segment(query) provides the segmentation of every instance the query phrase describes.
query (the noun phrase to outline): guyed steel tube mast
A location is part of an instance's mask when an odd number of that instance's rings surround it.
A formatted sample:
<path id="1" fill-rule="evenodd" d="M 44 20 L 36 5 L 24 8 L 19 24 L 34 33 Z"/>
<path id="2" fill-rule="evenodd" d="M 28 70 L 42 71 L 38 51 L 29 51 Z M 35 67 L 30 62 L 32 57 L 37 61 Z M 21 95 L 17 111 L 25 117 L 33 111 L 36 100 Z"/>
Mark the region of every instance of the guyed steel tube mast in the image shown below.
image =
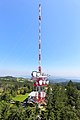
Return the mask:
<path id="1" fill-rule="evenodd" d="M 41 12 L 42 14 L 42 6 L 40 1 L 42 0 L 39 0 L 39 9 L 38 7 L 39 14 L 38 18 L 39 24 L 39 29 L 38 44 L 38 49 L 39 53 L 38 56 L 38 60 L 39 66 L 38 67 L 38 71 L 33 71 L 31 75 L 32 75 L 32 79 L 34 82 L 33 86 L 35 87 L 35 91 L 32 93 L 34 94 L 33 97 L 33 101 L 38 104 L 40 105 L 41 104 L 45 104 L 45 100 L 46 96 L 45 88 L 47 87 L 49 83 L 48 78 L 46 75 L 42 74 L 41 59 L 41 28 L 42 16 Z"/>

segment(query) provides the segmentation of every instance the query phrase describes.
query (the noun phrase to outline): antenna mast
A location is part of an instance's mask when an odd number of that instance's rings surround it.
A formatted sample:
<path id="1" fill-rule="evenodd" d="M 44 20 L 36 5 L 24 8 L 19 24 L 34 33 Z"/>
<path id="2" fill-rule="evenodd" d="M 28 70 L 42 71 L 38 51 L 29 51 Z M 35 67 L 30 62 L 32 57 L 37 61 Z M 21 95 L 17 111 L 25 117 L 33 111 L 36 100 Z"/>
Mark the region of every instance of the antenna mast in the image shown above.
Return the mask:
<path id="1" fill-rule="evenodd" d="M 41 3 L 39 3 L 39 14 L 38 18 L 39 24 L 39 34 L 38 38 L 39 36 L 38 41 L 39 42 L 38 45 L 39 52 L 38 55 L 38 63 L 39 61 L 38 71 L 33 71 L 31 75 L 32 75 L 32 79 L 34 84 L 33 83 L 34 89 L 34 90 L 31 94 L 30 99 L 31 101 L 35 101 L 33 102 L 38 104 L 39 107 L 41 104 L 45 104 L 46 102 L 46 94 L 45 87 L 47 87 L 49 83 L 47 76 L 42 74 L 41 61 L 41 27 L 42 17 L 41 12 L 42 8 L 41 7 Z"/>
<path id="2" fill-rule="evenodd" d="M 39 19 L 38 17 L 39 21 L 39 57 L 38 55 L 39 59 L 39 65 L 38 70 L 41 74 L 41 22 L 42 18 L 41 13 L 41 4 L 39 2 Z"/>

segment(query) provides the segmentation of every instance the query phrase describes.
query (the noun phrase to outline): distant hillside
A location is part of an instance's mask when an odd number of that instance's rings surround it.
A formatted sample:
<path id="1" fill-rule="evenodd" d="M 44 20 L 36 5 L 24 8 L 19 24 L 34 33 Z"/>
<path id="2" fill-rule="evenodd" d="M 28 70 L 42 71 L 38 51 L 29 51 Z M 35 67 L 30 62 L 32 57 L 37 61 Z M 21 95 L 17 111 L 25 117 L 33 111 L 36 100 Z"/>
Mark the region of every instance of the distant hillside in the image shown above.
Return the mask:
<path id="1" fill-rule="evenodd" d="M 55 83 L 68 82 L 71 80 L 71 81 L 76 82 L 80 82 L 80 79 L 73 79 L 69 78 L 71 79 L 67 78 L 69 79 L 63 78 L 51 77 L 49 77 L 50 82 Z"/>
<path id="2" fill-rule="evenodd" d="M 0 81 L 4 81 L 2 80 L 9 81 L 16 81 L 21 82 L 29 80 L 28 78 L 19 77 L 7 76 L 3 76 L 5 77 L 0 77 Z"/>

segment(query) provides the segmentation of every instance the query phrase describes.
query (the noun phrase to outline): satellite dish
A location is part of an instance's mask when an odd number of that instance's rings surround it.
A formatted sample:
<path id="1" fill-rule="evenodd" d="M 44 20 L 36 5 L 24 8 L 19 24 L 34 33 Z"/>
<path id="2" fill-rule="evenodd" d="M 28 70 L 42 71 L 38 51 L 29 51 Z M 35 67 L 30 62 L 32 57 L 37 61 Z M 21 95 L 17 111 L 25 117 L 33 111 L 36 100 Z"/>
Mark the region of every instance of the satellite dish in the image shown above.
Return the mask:
<path id="1" fill-rule="evenodd" d="M 38 85 L 38 82 L 36 82 L 36 85 Z"/>
<path id="2" fill-rule="evenodd" d="M 41 73 L 39 72 L 37 72 L 37 77 L 39 77 Z"/>
<path id="3" fill-rule="evenodd" d="M 45 79 L 43 82 L 44 86 L 46 83 Z"/>
<path id="4" fill-rule="evenodd" d="M 40 79 L 39 84 L 42 85 L 42 80 L 41 81 Z"/>
<path id="5" fill-rule="evenodd" d="M 32 73 L 32 77 L 36 77 L 37 75 L 37 71 L 33 71 Z"/>

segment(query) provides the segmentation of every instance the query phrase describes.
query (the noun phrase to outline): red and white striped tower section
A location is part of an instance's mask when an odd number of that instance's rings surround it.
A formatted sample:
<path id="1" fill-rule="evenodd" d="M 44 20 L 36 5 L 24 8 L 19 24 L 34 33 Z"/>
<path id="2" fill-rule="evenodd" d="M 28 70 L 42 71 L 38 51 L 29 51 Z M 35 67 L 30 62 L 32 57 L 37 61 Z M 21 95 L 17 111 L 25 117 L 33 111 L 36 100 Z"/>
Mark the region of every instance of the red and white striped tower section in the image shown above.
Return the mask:
<path id="1" fill-rule="evenodd" d="M 48 78 L 47 80 L 47 76 L 42 74 L 41 65 L 41 22 L 42 18 L 41 13 L 41 4 L 39 4 L 39 14 L 38 18 L 39 22 L 39 52 L 38 61 L 39 59 L 38 73 L 37 71 L 33 71 L 32 74 L 32 80 L 34 80 L 34 86 L 36 89 L 36 91 L 34 91 L 34 97 L 33 98 L 34 102 L 40 104 L 38 105 L 45 103 L 45 99 L 46 95 L 45 88 L 49 83 Z"/>

